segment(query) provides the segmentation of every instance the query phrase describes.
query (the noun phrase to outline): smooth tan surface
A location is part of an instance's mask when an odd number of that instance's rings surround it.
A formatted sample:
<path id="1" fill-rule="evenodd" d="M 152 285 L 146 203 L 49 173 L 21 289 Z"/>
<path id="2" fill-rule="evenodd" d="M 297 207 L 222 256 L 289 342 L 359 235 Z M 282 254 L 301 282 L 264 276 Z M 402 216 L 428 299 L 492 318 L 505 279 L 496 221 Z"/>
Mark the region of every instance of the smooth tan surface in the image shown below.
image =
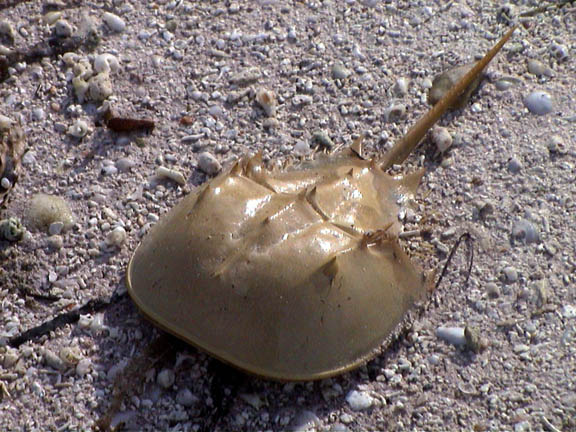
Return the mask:
<path id="1" fill-rule="evenodd" d="M 152 230 L 135 253 L 128 272 L 130 295 L 148 317 L 175 335 L 238 367 L 261 376 L 286 380 L 314 379 L 332 375 L 356 366 L 372 354 L 402 319 L 407 309 L 426 293 L 424 274 L 413 265 L 398 244 L 397 202 L 412 194 L 415 179 L 397 180 L 384 173 L 375 165 L 352 154 L 292 172 L 270 176 L 255 157 L 200 188 L 169 212 Z"/>

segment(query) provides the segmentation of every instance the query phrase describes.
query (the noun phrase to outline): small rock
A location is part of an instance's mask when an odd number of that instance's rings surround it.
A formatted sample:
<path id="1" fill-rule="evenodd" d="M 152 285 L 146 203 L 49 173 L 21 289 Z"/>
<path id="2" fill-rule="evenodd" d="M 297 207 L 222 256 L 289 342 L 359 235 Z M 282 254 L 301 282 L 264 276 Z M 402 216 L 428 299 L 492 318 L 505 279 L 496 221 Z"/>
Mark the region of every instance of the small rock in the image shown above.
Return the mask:
<path id="1" fill-rule="evenodd" d="M 436 330 L 436 336 L 446 342 L 456 346 L 462 346 L 466 344 L 465 329 L 461 327 L 438 327 Z"/>
<path id="2" fill-rule="evenodd" d="M 525 244 L 535 243 L 540 242 L 539 233 L 534 224 L 526 219 L 521 219 L 513 224 L 511 235 L 513 243 L 518 242 Z"/>
<path id="3" fill-rule="evenodd" d="M 333 79 L 342 80 L 347 79 L 351 72 L 341 63 L 340 62 L 336 63 L 332 66 L 331 72 Z"/>
<path id="4" fill-rule="evenodd" d="M 257 82 L 262 76 L 262 71 L 256 67 L 245 69 L 234 75 L 230 76 L 230 82 L 239 86 L 245 86 Z"/>
<path id="5" fill-rule="evenodd" d="M 346 399 L 347 403 L 348 403 L 352 410 L 356 411 L 365 410 L 371 407 L 374 401 L 372 397 L 367 392 L 363 392 L 355 390 L 352 390 L 347 394 Z"/>
<path id="6" fill-rule="evenodd" d="M 291 432 L 311 432 L 316 430 L 316 427 L 320 426 L 321 422 L 318 416 L 312 411 L 304 410 L 297 415 L 291 423 L 288 430 Z"/>
<path id="7" fill-rule="evenodd" d="M 488 296 L 492 298 L 498 298 L 500 295 L 500 290 L 499 286 L 495 283 L 491 282 L 486 284 L 485 288 Z"/>
<path id="8" fill-rule="evenodd" d="M 127 234 L 125 229 L 121 226 L 118 226 L 108 233 L 106 237 L 106 243 L 112 246 L 119 248 L 124 244 L 127 238 Z"/>
<path id="9" fill-rule="evenodd" d="M 534 59 L 527 59 L 527 68 L 528 72 L 532 74 L 540 77 L 541 76 L 553 77 L 554 74 L 551 68 L 538 60 Z"/>
<path id="10" fill-rule="evenodd" d="M 517 281 L 518 279 L 518 272 L 515 268 L 511 266 L 507 266 L 502 269 L 502 273 L 506 282 L 509 283 L 513 283 Z"/>
<path id="11" fill-rule="evenodd" d="M 92 364 L 90 359 L 86 358 L 80 360 L 76 366 L 76 375 L 83 377 L 88 374 L 91 370 L 92 368 Z"/>
<path id="12" fill-rule="evenodd" d="M 307 154 L 311 151 L 310 146 L 306 141 L 300 140 L 302 141 L 299 141 L 295 144 L 293 149 L 294 153 L 300 156 L 308 155 Z"/>
<path id="13" fill-rule="evenodd" d="M 329 432 L 351 432 L 351 431 L 348 427 L 341 423 L 336 423 L 330 426 Z"/>
<path id="14" fill-rule="evenodd" d="M 59 235 L 62 231 L 64 227 L 64 226 L 63 222 L 59 221 L 57 221 L 50 224 L 48 230 L 49 235 L 53 236 L 54 235 Z"/>
<path id="15" fill-rule="evenodd" d="M 512 86 L 517 85 L 522 82 L 518 79 L 513 77 L 504 77 L 497 79 L 494 83 L 494 84 L 497 90 L 501 91 L 505 91 L 511 88 Z"/>
<path id="16" fill-rule="evenodd" d="M 63 237 L 60 235 L 52 235 L 48 237 L 47 242 L 48 247 L 53 250 L 60 250 L 63 246 L 64 242 L 63 241 Z"/>
<path id="17" fill-rule="evenodd" d="M 312 144 L 318 146 L 320 149 L 329 150 L 333 149 L 334 145 L 332 140 L 326 132 L 322 131 L 315 131 L 312 136 L 311 140 Z"/>
<path id="18" fill-rule="evenodd" d="M 548 93 L 544 91 L 534 91 L 524 98 L 523 102 L 527 109 L 532 113 L 538 115 L 545 115 L 553 111 L 553 103 L 552 96 Z"/>
<path id="19" fill-rule="evenodd" d="M 208 152 L 203 152 L 198 155 L 198 166 L 200 170 L 209 175 L 216 175 L 221 169 L 221 165 L 214 155 Z"/>
<path id="20" fill-rule="evenodd" d="M 46 118 L 46 114 L 44 110 L 41 108 L 34 108 L 32 112 L 32 117 L 34 121 L 41 121 L 45 119 Z"/>
<path id="21" fill-rule="evenodd" d="M 18 350 L 8 347 L 7 346 L 6 352 L 5 352 L 3 357 L 2 364 L 5 369 L 8 369 L 15 365 L 18 361 L 20 356 L 19 355 Z"/>
<path id="22" fill-rule="evenodd" d="M 157 378 L 157 384 L 161 387 L 165 389 L 169 388 L 174 384 L 175 380 L 175 376 L 174 372 L 170 369 L 164 369 L 158 373 Z"/>
<path id="23" fill-rule="evenodd" d="M 126 158 L 122 158 L 116 161 L 115 165 L 117 169 L 121 172 L 127 172 L 131 170 L 136 164 L 133 160 L 127 157 Z"/>
<path id="24" fill-rule="evenodd" d="M 54 32 L 55 36 L 64 38 L 69 37 L 73 34 L 73 29 L 69 22 L 63 19 L 60 19 L 55 22 L 54 27 Z"/>
<path id="25" fill-rule="evenodd" d="M 258 394 L 252 393 L 243 393 L 239 395 L 241 399 L 256 410 L 259 410 L 264 404 L 264 403 Z"/>
<path id="26" fill-rule="evenodd" d="M 198 397 L 193 394 L 190 390 L 186 388 L 181 388 L 178 392 L 176 396 L 176 402 L 181 405 L 185 407 L 190 407 L 196 405 L 200 400 Z"/>
<path id="27" fill-rule="evenodd" d="M 515 157 L 513 157 L 509 159 L 508 164 L 508 171 L 511 173 L 515 174 L 521 171 L 522 167 L 522 163 Z"/>
<path id="28" fill-rule="evenodd" d="M 448 150 L 452 145 L 453 139 L 450 133 L 446 128 L 439 126 L 434 126 L 430 133 L 432 142 L 436 145 L 437 149 L 442 153 Z"/>
<path id="29" fill-rule="evenodd" d="M 121 32 L 125 30 L 126 24 L 124 20 L 120 17 L 114 14 L 109 12 L 105 12 L 102 17 L 103 20 L 108 27 L 112 30 L 116 32 Z"/>
<path id="30" fill-rule="evenodd" d="M 59 355 L 60 359 L 69 367 L 77 365 L 82 358 L 82 357 L 78 349 L 71 347 L 64 347 L 60 350 Z"/>

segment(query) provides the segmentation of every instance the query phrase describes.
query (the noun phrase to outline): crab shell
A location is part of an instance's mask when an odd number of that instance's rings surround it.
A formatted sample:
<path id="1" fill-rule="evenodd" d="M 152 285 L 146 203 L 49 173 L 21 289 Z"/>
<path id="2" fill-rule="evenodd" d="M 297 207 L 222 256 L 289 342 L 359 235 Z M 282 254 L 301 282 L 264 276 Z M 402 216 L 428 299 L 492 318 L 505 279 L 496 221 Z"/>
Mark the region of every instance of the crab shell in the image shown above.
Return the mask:
<path id="1" fill-rule="evenodd" d="M 144 315 L 163 329 L 228 363 L 256 375 L 279 380 L 308 380 L 329 377 L 353 368 L 375 355 L 415 302 L 425 297 L 429 286 L 425 274 L 409 259 L 399 243 L 398 203 L 412 196 L 420 180 L 422 171 L 399 179 L 389 176 L 373 161 L 364 160 L 355 149 L 339 155 L 314 161 L 290 171 L 268 172 L 258 156 L 244 160 L 186 197 L 156 224 L 138 247 L 129 265 L 127 279 L 129 293 Z"/>

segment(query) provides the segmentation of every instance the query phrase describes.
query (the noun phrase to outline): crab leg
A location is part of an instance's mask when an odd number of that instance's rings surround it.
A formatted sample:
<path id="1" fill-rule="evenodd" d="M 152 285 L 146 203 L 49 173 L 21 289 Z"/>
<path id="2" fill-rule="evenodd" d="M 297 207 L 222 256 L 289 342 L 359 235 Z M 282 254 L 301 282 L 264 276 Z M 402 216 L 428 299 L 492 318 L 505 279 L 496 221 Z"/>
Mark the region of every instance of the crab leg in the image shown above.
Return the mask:
<path id="1" fill-rule="evenodd" d="M 478 76 L 490 62 L 512 35 L 517 26 L 513 26 L 492 49 L 480 60 L 476 64 L 462 79 L 451 88 L 446 95 L 423 116 L 416 123 L 384 156 L 381 167 L 384 171 L 394 164 L 399 164 L 403 163 L 420 142 L 427 132 L 434 124 L 457 100 L 466 89 Z"/>

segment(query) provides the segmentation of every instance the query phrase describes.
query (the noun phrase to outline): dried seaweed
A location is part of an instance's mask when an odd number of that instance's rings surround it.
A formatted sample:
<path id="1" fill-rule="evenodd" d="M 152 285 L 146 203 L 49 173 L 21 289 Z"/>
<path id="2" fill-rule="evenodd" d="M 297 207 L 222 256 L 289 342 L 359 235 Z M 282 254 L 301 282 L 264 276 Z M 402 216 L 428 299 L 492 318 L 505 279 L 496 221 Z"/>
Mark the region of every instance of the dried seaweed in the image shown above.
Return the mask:
<path id="1" fill-rule="evenodd" d="M 47 40 L 40 42 L 25 50 L 17 50 L 5 56 L 0 56 L 0 83 L 5 81 L 9 76 L 8 69 L 17 63 L 23 62 L 28 64 L 38 62 L 47 57 L 55 57 L 64 53 L 84 49 L 88 51 L 93 51 L 100 42 L 100 37 L 97 31 L 91 30 L 84 35 L 80 36 L 76 35 L 67 38 L 53 37 Z"/>

